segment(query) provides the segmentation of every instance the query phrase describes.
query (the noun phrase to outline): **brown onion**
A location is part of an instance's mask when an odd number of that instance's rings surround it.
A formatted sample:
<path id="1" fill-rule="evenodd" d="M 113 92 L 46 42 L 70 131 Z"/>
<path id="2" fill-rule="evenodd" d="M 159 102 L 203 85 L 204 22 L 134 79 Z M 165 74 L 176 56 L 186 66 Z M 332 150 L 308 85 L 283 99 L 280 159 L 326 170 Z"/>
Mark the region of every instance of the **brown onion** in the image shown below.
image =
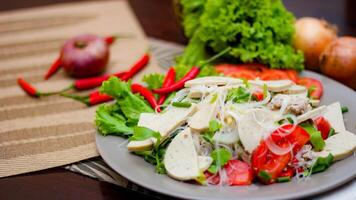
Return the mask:
<path id="1" fill-rule="evenodd" d="M 321 68 L 322 73 L 327 75 L 346 84 L 356 90 L 356 38 L 352 37 L 340 37 L 329 44 L 322 54 L 320 58 Z"/>
<path id="2" fill-rule="evenodd" d="M 336 28 L 328 23 L 324 20 L 309 17 L 299 18 L 295 24 L 296 31 L 294 37 L 293 43 L 295 48 L 302 51 L 305 57 L 305 64 L 308 69 L 318 70 L 320 65 L 319 58 L 325 47 L 337 37 L 337 32 Z"/>

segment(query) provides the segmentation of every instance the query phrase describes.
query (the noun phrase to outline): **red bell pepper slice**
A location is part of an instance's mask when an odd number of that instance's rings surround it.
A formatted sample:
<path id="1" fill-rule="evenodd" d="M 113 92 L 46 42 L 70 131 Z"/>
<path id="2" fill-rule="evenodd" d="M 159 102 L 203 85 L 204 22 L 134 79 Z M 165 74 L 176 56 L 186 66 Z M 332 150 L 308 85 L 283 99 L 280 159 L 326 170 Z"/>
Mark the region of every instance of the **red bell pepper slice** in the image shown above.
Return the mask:
<path id="1" fill-rule="evenodd" d="M 327 139 L 331 128 L 331 126 L 328 120 L 321 116 L 314 120 L 315 127 L 316 125 L 317 130 L 321 132 L 321 135 L 324 140 Z"/>

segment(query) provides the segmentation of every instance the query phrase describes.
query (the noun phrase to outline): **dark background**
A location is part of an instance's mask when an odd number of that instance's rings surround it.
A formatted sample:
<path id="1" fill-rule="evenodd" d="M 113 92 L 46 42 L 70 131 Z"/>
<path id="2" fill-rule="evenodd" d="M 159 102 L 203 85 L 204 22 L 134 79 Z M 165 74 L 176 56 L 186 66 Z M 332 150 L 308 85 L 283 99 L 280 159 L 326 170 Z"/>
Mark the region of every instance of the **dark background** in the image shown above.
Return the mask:
<path id="1" fill-rule="evenodd" d="M 112 199 L 149 199 L 141 194 L 132 192 L 108 183 L 100 182 L 87 177 L 70 172 L 61 168 L 54 168 L 37 172 L 0 179 L 0 200 L 15 199 Z M 183 44 L 187 42 L 174 15 L 172 7 L 172 0 L 128 0 L 143 28 L 148 36 L 162 39 Z M 310 16 L 323 18 L 332 23 L 337 25 L 339 29 L 339 35 L 356 35 L 356 0 L 284 0 L 286 7 L 298 17 L 305 16 Z M 67 2 L 80 1 L 84 0 L 12 0 L 8 1 L 2 0 L 0 3 L 0 11 L 4 11 Z"/>

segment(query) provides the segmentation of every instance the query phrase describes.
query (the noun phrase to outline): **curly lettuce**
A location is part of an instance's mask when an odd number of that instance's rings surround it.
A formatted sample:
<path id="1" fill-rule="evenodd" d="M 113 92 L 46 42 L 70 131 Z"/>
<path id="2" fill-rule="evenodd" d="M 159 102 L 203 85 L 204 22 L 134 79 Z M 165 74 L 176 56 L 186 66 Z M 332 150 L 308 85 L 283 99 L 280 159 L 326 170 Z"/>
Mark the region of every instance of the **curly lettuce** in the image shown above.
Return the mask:
<path id="1" fill-rule="evenodd" d="M 273 68 L 281 68 L 301 70 L 305 67 L 303 66 L 304 58 L 302 54 L 293 49 L 292 44 L 292 39 L 294 32 L 294 16 L 286 10 L 281 0 L 181 0 L 180 3 L 182 7 L 182 22 L 185 34 L 190 40 L 187 47 L 181 57 L 178 59 L 177 66 L 189 66 L 196 65 L 206 58 L 207 51 L 211 49 L 213 53 L 219 52 L 228 47 L 233 48 L 224 57 L 230 61 L 247 62 L 258 62 L 266 64 Z"/>

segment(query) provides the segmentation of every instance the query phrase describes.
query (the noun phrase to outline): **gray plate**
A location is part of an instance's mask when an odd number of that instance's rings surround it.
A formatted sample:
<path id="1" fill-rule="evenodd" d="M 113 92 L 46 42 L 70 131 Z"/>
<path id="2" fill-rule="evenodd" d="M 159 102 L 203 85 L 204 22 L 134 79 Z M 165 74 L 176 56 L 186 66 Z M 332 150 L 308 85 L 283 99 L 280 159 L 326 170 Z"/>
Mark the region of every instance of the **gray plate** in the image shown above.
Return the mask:
<path id="1" fill-rule="evenodd" d="M 333 164 L 326 172 L 313 175 L 311 179 L 299 182 L 295 180 L 291 182 L 271 185 L 259 185 L 227 187 L 209 187 L 180 182 L 172 179 L 165 175 L 160 175 L 154 172 L 154 167 L 145 161 L 140 157 L 130 154 L 127 150 L 125 140 L 119 137 L 111 136 L 104 137 L 98 134 L 96 136 L 96 143 L 101 155 L 108 165 L 120 174 L 135 183 L 152 190 L 172 196 L 188 199 L 237 199 L 241 200 L 246 199 L 252 200 L 263 199 L 287 199 L 304 197 L 316 194 L 336 187 L 356 177 L 356 160 L 353 155 L 346 159 Z M 338 101 L 343 105 L 347 105 L 350 111 L 344 115 L 347 129 L 351 132 L 356 133 L 356 92 L 331 79 L 312 72 L 304 72 L 302 75 L 316 78 L 323 82 L 324 88 L 324 95 L 322 101 L 323 105 Z"/>

